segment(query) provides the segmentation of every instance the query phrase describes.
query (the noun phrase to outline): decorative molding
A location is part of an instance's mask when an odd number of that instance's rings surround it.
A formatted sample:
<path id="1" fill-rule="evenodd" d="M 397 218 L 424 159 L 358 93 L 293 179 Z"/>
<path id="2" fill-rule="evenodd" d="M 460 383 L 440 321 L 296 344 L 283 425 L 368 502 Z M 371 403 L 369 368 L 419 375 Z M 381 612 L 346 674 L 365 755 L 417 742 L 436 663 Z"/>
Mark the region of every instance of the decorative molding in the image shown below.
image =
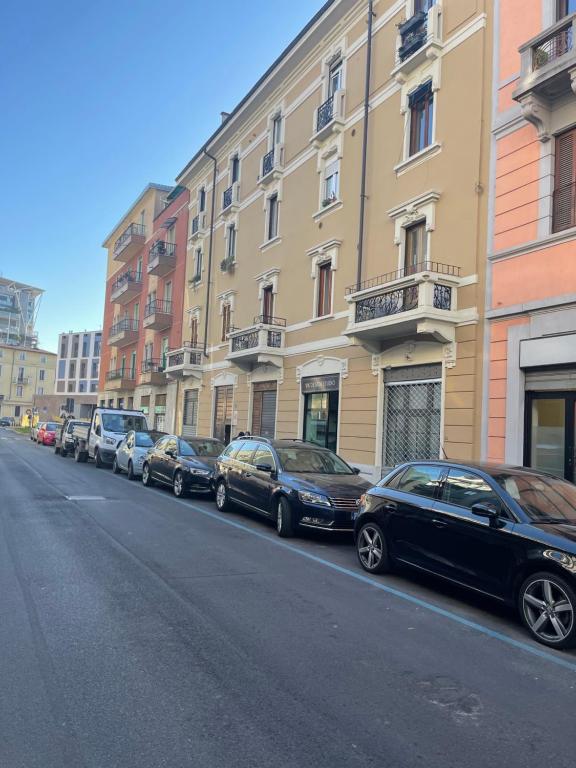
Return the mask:
<path id="1" fill-rule="evenodd" d="M 372 354 L 371 359 L 371 371 L 374 376 L 378 376 L 382 367 L 381 354 Z"/>
<path id="2" fill-rule="evenodd" d="M 456 367 L 456 348 L 457 344 L 456 341 L 445 344 L 443 350 L 443 355 L 445 367 L 450 369 Z"/>
<path id="3" fill-rule="evenodd" d="M 307 254 L 311 259 L 311 276 L 314 280 L 317 275 L 317 271 L 319 264 L 331 260 L 332 270 L 336 271 L 338 267 L 338 256 L 342 241 L 338 239 L 331 239 L 308 250 Z"/>
<path id="4" fill-rule="evenodd" d="M 296 367 L 296 379 L 299 383 L 303 377 L 310 376 L 328 374 L 339 374 L 343 380 L 348 377 L 348 359 L 344 358 L 328 357 L 321 355 L 301 365 Z"/>
<path id="5" fill-rule="evenodd" d="M 218 386 L 232 386 L 237 387 L 238 375 L 230 372 L 223 372 L 212 378 L 211 377 L 210 386 L 211 390 Z"/>
<path id="6" fill-rule="evenodd" d="M 529 93 L 520 100 L 521 113 L 524 119 L 533 125 L 537 131 L 538 139 L 542 142 L 547 142 L 551 139 L 550 126 L 550 111 L 547 105 L 533 94 Z"/>

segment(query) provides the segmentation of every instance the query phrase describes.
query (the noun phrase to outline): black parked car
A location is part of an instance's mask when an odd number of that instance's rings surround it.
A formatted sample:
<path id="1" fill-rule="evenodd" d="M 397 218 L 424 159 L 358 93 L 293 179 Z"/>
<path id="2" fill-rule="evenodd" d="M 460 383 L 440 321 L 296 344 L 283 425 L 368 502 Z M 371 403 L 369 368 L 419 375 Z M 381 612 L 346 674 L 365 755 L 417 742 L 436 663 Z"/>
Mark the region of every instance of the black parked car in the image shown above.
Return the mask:
<path id="1" fill-rule="evenodd" d="M 12 426 L 12 422 L 10 418 L 6 417 L 1 417 L 0 420 L 0 427 L 8 427 Z"/>
<path id="2" fill-rule="evenodd" d="M 576 486 L 553 476 L 528 469 L 486 464 L 463 465 L 446 462 L 415 462 L 398 467 L 364 496 L 355 523 L 355 537 L 358 557 L 363 569 L 373 573 L 387 572 L 396 564 L 405 564 L 437 575 L 517 607 L 524 624 L 539 642 L 559 649 L 576 645 Z"/>
<path id="3" fill-rule="evenodd" d="M 213 474 L 215 460 L 224 449 L 224 444 L 215 439 L 202 437 L 186 438 L 169 435 L 158 440 L 154 446 L 148 450 L 142 468 L 142 481 L 147 488 L 157 483 L 171 486 L 175 495 L 180 498 L 190 491 L 201 493 L 209 493 L 213 491 Z"/>
<path id="4" fill-rule="evenodd" d="M 331 451 L 312 444 L 294 440 L 267 440 L 256 436 L 234 440 L 219 458 L 215 470 L 216 505 L 220 511 L 225 511 L 233 502 L 275 519 L 278 534 L 283 537 L 294 536 L 298 525 L 333 531 L 351 531 L 353 527 L 353 516 L 362 493 L 370 487 L 370 483 L 358 476 L 359 470 L 353 468 Z"/>

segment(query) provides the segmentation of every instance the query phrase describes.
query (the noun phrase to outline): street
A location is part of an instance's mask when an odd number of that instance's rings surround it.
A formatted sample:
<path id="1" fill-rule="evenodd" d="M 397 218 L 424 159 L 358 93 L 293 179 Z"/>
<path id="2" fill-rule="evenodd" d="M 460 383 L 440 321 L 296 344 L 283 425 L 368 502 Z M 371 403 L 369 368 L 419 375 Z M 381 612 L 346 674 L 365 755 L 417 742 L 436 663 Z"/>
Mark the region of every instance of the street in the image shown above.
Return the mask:
<path id="1" fill-rule="evenodd" d="M 444 768 L 573 766 L 575 745 L 576 653 L 553 652 L 531 641 L 511 611 L 442 584 L 407 573 L 374 579 L 360 571 L 350 539 L 309 534 L 285 543 L 266 522 L 238 513 L 219 515 L 212 501 L 176 500 L 169 491 L 147 488 L 94 466 L 63 459 L 8 429 L 0 429 L 0 767 L 8 768 L 65 768 L 306 767 L 367 766 Z"/>

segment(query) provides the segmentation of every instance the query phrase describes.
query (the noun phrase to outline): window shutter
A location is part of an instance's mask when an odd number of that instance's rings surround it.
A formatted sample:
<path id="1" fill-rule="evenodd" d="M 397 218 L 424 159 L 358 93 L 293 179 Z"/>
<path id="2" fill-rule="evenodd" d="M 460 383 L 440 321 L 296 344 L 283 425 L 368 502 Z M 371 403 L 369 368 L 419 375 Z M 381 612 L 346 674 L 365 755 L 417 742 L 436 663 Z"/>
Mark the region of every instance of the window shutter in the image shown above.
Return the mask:
<path id="1" fill-rule="evenodd" d="M 555 181 L 553 215 L 553 231 L 558 231 L 575 226 L 575 186 L 576 176 L 575 171 L 576 149 L 576 128 L 561 134 L 556 138 L 555 157 Z"/>

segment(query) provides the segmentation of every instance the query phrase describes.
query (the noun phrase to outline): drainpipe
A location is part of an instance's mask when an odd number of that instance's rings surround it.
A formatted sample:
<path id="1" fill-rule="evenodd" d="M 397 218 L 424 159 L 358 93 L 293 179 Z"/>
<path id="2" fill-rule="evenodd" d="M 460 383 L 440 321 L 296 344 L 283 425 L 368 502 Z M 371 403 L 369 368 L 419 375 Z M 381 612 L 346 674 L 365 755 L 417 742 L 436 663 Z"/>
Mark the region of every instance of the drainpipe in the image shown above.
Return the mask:
<path id="1" fill-rule="evenodd" d="M 205 312 L 204 335 L 204 347 L 203 351 L 204 357 L 208 357 L 207 349 L 208 341 L 208 331 L 210 304 L 211 280 L 213 252 L 214 229 L 215 215 L 216 190 L 217 178 L 217 161 L 215 157 L 209 153 L 205 146 L 203 152 L 213 163 L 213 184 L 211 204 L 210 236 L 209 243 L 208 266 L 206 303 Z"/>
<path id="2" fill-rule="evenodd" d="M 365 221 L 366 184 L 367 170 L 368 134 L 369 124 L 370 92 L 372 51 L 373 19 L 375 15 L 373 9 L 373 0 L 368 0 L 368 24 L 367 39 L 365 85 L 364 112 L 361 176 L 360 201 L 358 245 L 357 264 L 357 286 L 361 285 L 363 270 L 364 233 Z"/>

